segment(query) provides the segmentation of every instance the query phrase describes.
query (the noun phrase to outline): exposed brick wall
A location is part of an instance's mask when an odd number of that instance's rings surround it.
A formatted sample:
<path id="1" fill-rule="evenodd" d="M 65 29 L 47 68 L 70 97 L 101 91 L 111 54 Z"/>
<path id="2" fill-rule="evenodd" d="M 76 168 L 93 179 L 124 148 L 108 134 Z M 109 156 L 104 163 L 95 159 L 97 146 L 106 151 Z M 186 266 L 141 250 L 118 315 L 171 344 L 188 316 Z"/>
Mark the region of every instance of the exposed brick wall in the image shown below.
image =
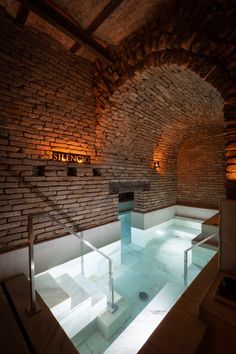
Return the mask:
<path id="1" fill-rule="evenodd" d="M 0 101 L 1 109 L 0 116 L 1 132 L 0 149 L 1 159 L 0 177 L 1 181 L 0 220 L 1 249 L 18 246 L 25 243 L 27 236 L 27 215 L 32 212 L 56 210 L 63 213 L 63 221 L 70 225 L 72 220 L 74 224 L 82 228 L 87 228 L 116 220 L 117 214 L 116 196 L 109 195 L 108 185 L 104 181 L 102 177 L 92 175 L 96 155 L 94 143 L 96 122 L 95 101 L 92 91 L 92 64 L 85 60 L 80 60 L 67 52 L 55 42 L 44 35 L 26 28 L 22 29 L 17 28 L 7 16 L 1 13 L 0 42 L 1 47 L 0 54 L 1 80 L 0 85 Z M 67 177 L 66 164 L 50 161 L 52 150 L 60 150 L 64 151 L 89 154 L 93 165 L 85 167 L 69 164 L 77 168 L 77 177 Z M 38 240 L 54 237 L 66 233 L 46 219 L 36 225 L 36 236 Z M 45 166 L 45 176 L 32 176 L 33 167 L 39 165 Z"/>
<path id="2" fill-rule="evenodd" d="M 148 68 L 143 74 L 137 74 L 114 92 L 110 99 L 112 104 L 98 114 L 98 125 L 96 131 L 97 135 L 96 146 L 101 150 L 101 163 L 112 163 L 115 168 L 114 175 L 118 178 L 125 177 L 129 179 L 146 178 L 150 180 L 150 191 L 135 194 L 134 203 L 135 211 L 146 212 L 174 204 L 177 198 L 177 187 L 176 160 L 179 149 L 185 139 L 197 132 L 209 131 L 210 135 L 218 134 L 223 132 L 223 102 L 220 94 L 210 85 L 199 78 L 195 73 L 180 68 L 175 65 L 170 66 Z M 160 160 L 160 167 L 158 174 L 151 168 L 153 160 Z M 194 194 L 191 202 L 195 202 Z M 210 178 L 206 183 L 211 184 Z M 223 164 L 222 158 L 219 163 Z"/>
<path id="3" fill-rule="evenodd" d="M 177 65 L 166 65 L 159 67 L 149 61 L 145 71 L 133 72 L 129 79 L 121 80 L 110 93 L 110 104 L 105 103 L 107 98 L 97 88 L 97 103 L 92 92 L 93 75 L 91 63 L 75 57 L 46 36 L 28 28 L 17 28 L 8 17 L 2 14 L 0 32 L 0 60 L 1 70 L 0 97 L 1 111 L 0 115 L 1 129 L 0 151 L 1 209 L 0 229 L 1 247 L 3 251 L 24 244 L 27 236 L 27 217 L 31 212 L 42 211 L 58 211 L 65 224 L 84 229 L 117 220 L 117 212 L 118 194 L 109 194 L 109 180 L 141 180 L 150 181 L 150 191 L 135 192 L 135 211 L 144 212 L 174 204 L 177 198 L 177 167 L 176 160 L 179 149 L 186 138 L 201 131 L 214 135 L 223 132 L 222 98 L 219 92 L 193 72 Z M 91 155 L 92 165 L 84 166 L 73 165 L 77 170 L 77 177 L 68 177 L 66 173 L 67 164 L 50 161 L 51 153 L 54 149 Z M 44 220 L 35 223 L 37 241 L 61 235 L 65 232 L 48 220 Z M 33 167 L 38 165 L 45 166 L 45 176 L 32 176 Z M 160 170 L 158 175 L 152 168 L 153 159 L 160 160 Z M 93 176 L 93 167 L 100 167 L 101 176 Z M 122 66 L 117 57 L 117 62 L 121 71 Z"/>
<path id="4" fill-rule="evenodd" d="M 224 147 L 223 137 L 211 137 L 207 135 L 197 135 L 186 140 L 180 149 L 177 161 L 178 203 L 206 207 L 219 208 L 219 201 L 225 198 L 225 178 L 224 155 L 223 153 Z"/>
<path id="5" fill-rule="evenodd" d="M 236 56 L 235 45 L 236 39 L 235 24 L 236 10 L 234 1 L 230 0 L 223 1 L 217 0 L 213 2 L 204 0 L 194 1 L 177 0 L 166 2 L 161 10 L 155 15 L 153 20 L 131 35 L 117 47 L 113 50 L 114 63 L 108 64 L 97 61 L 95 73 L 96 77 L 96 83 L 94 90 L 97 100 L 97 110 L 103 109 L 108 104 L 113 92 L 138 72 L 144 71 L 151 66 L 161 66 L 175 63 L 181 67 L 190 69 L 195 72 L 204 80 L 212 84 L 221 94 L 224 100 L 225 140 L 225 149 L 227 180 L 227 195 L 231 198 L 236 198 L 236 151 L 235 147 L 236 141 L 236 89 L 235 68 Z"/>

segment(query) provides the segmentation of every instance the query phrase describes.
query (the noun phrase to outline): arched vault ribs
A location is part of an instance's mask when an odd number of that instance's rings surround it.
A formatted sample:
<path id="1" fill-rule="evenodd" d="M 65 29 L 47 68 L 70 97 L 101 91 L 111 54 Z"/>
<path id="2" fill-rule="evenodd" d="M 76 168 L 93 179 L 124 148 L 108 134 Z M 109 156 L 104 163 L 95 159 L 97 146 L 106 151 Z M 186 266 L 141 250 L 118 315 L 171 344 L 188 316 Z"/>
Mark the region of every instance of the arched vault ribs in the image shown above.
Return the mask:
<path id="1" fill-rule="evenodd" d="M 217 1 L 213 2 L 199 1 L 197 6 L 193 6 L 192 2 L 188 2 L 180 0 L 165 3 L 162 10 L 155 14 L 152 20 L 135 33 L 131 35 L 117 47 L 113 51 L 114 62 L 108 65 L 97 61 L 95 68 L 95 79 L 94 91 L 97 101 L 97 112 L 101 112 L 111 103 L 110 99 L 116 91 L 128 82 L 132 82 L 133 78 L 152 67 L 160 67 L 175 64 L 180 68 L 190 70 L 209 83 L 220 93 L 224 101 L 225 145 L 227 188 L 228 196 L 236 198 L 236 83 L 235 76 L 236 60 L 235 43 L 236 39 L 235 28 L 236 9 L 233 1 Z"/>
<path id="2" fill-rule="evenodd" d="M 142 212 L 176 203 L 177 197 L 177 158 L 179 149 L 185 140 L 197 134 L 213 136 L 217 134 L 223 134 L 223 100 L 218 91 L 193 72 L 173 64 L 159 67 L 150 67 L 141 73 L 137 73 L 116 90 L 110 98 L 110 104 L 106 104 L 98 113 L 97 142 L 103 151 L 102 156 L 103 161 L 109 163 L 109 159 L 113 159 L 113 168 L 116 176 L 132 178 L 150 178 L 150 190 L 136 195 L 135 200 L 135 209 Z M 160 167 L 158 174 L 150 167 L 155 159 L 160 160 Z"/>

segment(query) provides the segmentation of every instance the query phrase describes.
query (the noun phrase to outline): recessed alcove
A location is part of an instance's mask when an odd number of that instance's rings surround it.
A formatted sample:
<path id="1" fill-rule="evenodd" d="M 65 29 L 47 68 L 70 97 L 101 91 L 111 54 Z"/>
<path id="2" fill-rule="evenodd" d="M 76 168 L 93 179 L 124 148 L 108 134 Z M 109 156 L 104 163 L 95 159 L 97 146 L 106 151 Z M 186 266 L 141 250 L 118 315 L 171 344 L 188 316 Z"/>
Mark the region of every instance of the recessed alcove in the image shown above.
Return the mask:
<path id="1" fill-rule="evenodd" d="M 37 177 L 46 175 L 45 174 L 45 166 L 39 165 L 35 166 L 33 166 L 32 169 L 32 176 Z"/>
<path id="2" fill-rule="evenodd" d="M 67 176 L 73 177 L 77 176 L 77 168 L 75 167 L 67 167 Z"/>

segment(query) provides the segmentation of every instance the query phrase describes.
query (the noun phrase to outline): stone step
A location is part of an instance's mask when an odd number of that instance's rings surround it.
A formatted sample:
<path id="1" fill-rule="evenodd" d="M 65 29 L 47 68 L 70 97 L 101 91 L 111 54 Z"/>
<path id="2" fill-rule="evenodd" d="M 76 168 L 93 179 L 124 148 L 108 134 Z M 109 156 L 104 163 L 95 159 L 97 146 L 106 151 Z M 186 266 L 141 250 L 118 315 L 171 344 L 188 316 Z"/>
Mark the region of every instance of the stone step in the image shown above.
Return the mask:
<path id="1" fill-rule="evenodd" d="M 99 314 L 105 310 L 107 305 L 107 298 L 106 294 L 99 290 L 97 286 L 87 279 L 82 275 L 79 275 L 74 278 L 74 281 L 82 287 L 80 288 L 84 289 L 84 291 L 90 295 L 91 299 L 91 319 L 92 319 L 96 318 Z"/>
<path id="2" fill-rule="evenodd" d="M 72 309 L 78 305 L 83 304 L 83 302 L 87 302 L 89 301 L 91 305 L 91 296 L 85 291 L 83 287 L 82 287 L 68 274 L 64 274 L 54 279 L 59 284 L 61 288 L 65 290 L 67 294 L 69 294 L 71 298 L 71 309 Z"/>
<path id="3" fill-rule="evenodd" d="M 96 324 L 99 331 L 103 336 L 106 340 L 110 340 L 113 335 L 121 328 L 130 316 L 131 314 L 131 310 L 132 306 L 130 302 L 128 300 L 121 298 L 117 303 L 118 309 L 114 312 L 112 313 L 107 310 L 104 311 L 97 319 Z"/>
<path id="4" fill-rule="evenodd" d="M 202 223 L 205 221 L 202 219 L 193 219 L 179 216 L 175 216 L 174 221 L 174 225 L 178 225 L 180 226 L 194 228 L 198 230 L 201 230 Z"/>
<path id="5" fill-rule="evenodd" d="M 71 308 L 66 310 L 62 313 L 61 313 L 56 317 L 58 321 L 70 339 L 86 326 L 91 320 L 91 296 L 72 278 L 67 274 L 63 274 L 55 279 L 58 284 L 71 296 Z"/>
<path id="6" fill-rule="evenodd" d="M 171 234 L 173 234 L 176 236 L 188 239 L 192 239 L 194 238 L 201 233 L 201 229 L 192 228 L 188 226 L 189 227 L 185 226 L 178 225 L 174 224 L 176 225 L 172 225 L 171 230 Z"/>
<path id="7" fill-rule="evenodd" d="M 96 331 L 97 327 L 96 326 L 96 320 L 94 320 L 91 322 L 78 333 L 74 336 L 72 340 L 74 345 L 78 348 L 78 346 L 82 344 L 92 333 Z"/>
<path id="8" fill-rule="evenodd" d="M 88 301 L 78 305 L 74 308 L 68 311 L 68 310 L 61 314 L 57 316 L 56 317 L 58 321 L 70 339 L 71 338 L 73 337 L 89 324 L 91 321 L 91 298 L 88 298 Z"/>
<path id="9" fill-rule="evenodd" d="M 47 272 L 35 277 L 35 287 L 37 291 L 49 308 L 54 315 L 56 316 L 65 311 L 66 310 L 71 308 L 71 298 L 69 294 L 61 288 L 59 284 L 55 281 L 53 277 Z"/>
<path id="10" fill-rule="evenodd" d="M 109 294 L 108 276 L 106 279 L 102 278 L 99 279 L 95 281 L 90 280 L 92 279 L 87 279 L 84 275 L 79 275 L 74 278 L 80 285 L 86 291 L 91 295 L 92 301 L 92 305 L 96 304 L 97 300 L 101 299 L 100 298 L 105 296 L 107 302 L 107 298 Z M 114 292 L 114 303 L 118 302 L 121 298 L 121 297 L 115 290 Z"/>

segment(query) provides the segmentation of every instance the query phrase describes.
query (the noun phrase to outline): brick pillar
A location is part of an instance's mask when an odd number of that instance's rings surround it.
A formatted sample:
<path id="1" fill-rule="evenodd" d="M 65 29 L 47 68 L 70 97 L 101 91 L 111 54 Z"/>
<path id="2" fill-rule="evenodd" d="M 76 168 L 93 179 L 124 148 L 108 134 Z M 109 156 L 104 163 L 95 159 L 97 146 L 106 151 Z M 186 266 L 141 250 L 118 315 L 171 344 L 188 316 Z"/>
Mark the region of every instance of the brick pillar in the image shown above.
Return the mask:
<path id="1" fill-rule="evenodd" d="M 225 145 L 226 167 L 226 175 L 227 179 L 226 188 L 226 192 L 227 198 L 232 199 L 236 199 L 236 93 L 236 89 L 233 85 L 233 87 L 229 88 L 227 92 L 224 95 L 225 104 L 224 107 L 225 132 Z"/>
<path id="2" fill-rule="evenodd" d="M 220 206 L 220 269 L 234 274 L 236 275 L 236 251 L 235 253 L 236 247 L 236 200 L 225 199 L 221 201 Z"/>

